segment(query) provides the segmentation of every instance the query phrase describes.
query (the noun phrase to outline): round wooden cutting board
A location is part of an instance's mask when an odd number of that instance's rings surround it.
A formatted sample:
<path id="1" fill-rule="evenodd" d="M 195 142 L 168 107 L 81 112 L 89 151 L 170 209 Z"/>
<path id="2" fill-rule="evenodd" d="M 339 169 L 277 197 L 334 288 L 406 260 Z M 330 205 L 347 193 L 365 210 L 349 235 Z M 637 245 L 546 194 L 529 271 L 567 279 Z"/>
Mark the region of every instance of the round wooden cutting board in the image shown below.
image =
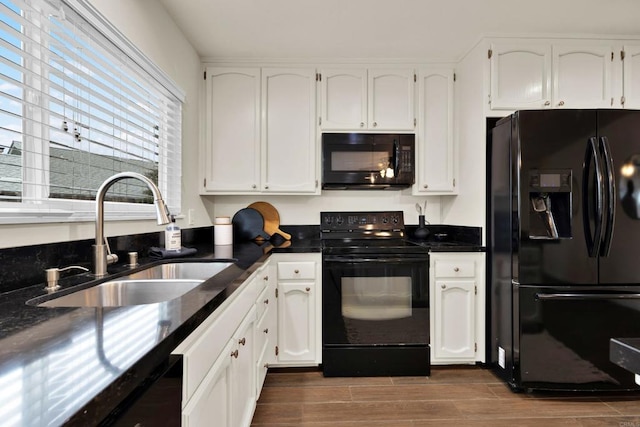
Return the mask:
<path id="1" fill-rule="evenodd" d="M 276 208 L 272 205 L 266 202 L 254 202 L 247 207 L 254 209 L 260 213 L 264 219 L 264 230 L 267 234 L 271 235 L 278 234 L 287 240 L 291 240 L 291 235 L 279 229 L 280 221 L 279 214 Z"/>

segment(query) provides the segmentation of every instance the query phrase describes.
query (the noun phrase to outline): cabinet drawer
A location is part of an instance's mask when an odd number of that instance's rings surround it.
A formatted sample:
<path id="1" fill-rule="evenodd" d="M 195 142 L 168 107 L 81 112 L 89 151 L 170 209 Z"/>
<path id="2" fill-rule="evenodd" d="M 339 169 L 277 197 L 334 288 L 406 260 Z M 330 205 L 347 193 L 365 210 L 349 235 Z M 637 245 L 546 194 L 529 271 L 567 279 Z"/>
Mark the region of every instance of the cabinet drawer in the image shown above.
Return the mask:
<path id="1" fill-rule="evenodd" d="M 475 262 L 472 260 L 435 260 L 435 277 L 475 277 Z"/>
<path id="2" fill-rule="evenodd" d="M 265 312 L 272 306 L 276 304 L 275 298 L 272 299 L 271 288 L 265 288 L 260 294 L 256 302 L 256 318 L 259 322 L 263 317 Z"/>
<path id="3" fill-rule="evenodd" d="M 307 279 L 315 279 L 315 262 L 278 262 L 278 279 L 284 280 Z"/>

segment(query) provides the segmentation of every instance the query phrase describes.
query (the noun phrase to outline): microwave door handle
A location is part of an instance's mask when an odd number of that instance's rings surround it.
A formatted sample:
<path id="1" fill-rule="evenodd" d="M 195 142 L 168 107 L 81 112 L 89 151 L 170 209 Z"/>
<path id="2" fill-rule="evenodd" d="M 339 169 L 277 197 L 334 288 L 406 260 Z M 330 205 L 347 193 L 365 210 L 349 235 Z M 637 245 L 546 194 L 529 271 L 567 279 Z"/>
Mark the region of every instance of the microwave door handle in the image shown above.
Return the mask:
<path id="1" fill-rule="evenodd" d="M 393 156 L 394 172 L 394 177 L 397 177 L 399 172 L 399 166 L 400 154 L 399 156 L 400 147 L 399 140 L 395 139 L 394 140 L 394 146 L 393 150 L 394 150 Z"/>

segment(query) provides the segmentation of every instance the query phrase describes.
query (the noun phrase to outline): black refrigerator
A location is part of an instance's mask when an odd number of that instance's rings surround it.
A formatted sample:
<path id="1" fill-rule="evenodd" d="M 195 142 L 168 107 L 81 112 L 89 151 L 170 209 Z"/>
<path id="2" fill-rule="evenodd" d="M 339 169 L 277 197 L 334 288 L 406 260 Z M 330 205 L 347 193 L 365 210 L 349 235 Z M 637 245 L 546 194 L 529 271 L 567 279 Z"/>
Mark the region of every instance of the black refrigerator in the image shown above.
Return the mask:
<path id="1" fill-rule="evenodd" d="M 640 111 L 620 110 L 536 110 L 517 112 L 498 121 L 488 135 L 487 196 L 488 300 L 490 304 L 488 355 L 492 368 L 515 390 L 639 390 L 632 374 L 609 361 L 609 339 L 617 337 L 640 337 Z"/>

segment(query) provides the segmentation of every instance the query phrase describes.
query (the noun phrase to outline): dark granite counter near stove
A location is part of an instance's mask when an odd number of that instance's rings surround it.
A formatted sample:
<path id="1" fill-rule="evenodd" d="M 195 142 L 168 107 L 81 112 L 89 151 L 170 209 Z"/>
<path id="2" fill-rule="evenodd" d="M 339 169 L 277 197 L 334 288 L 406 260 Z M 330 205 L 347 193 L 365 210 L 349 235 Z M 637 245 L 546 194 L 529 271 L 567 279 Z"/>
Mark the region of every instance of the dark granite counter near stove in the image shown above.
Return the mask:
<path id="1" fill-rule="evenodd" d="M 260 245 L 251 242 L 233 245 L 233 257 L 238 260 L 230 267 L 182 297 L 162 303 L 123 307 L 103 308 L 46 308 L 27 305 L 26 301 L 46 294 L 41 283 L 0 294 L 0 390 L 6 391 L 9 400 L 3 399 L 3 419 L 18 425 L 42 426 L 71 425 L 98 425 L 137 387 L 144 384 L 156 369 L 167 362 L 173 349 L 238 289 L 247 278 L 274 252 L 320 252 L 320 241 L 313 238 L 296 239 L 295 234 L 293 241 L 280 248 L 267 243 Z M 158 263 L 188 260 L 184 259 L 159 261 L 142 258 L 140 267 L 132 269 L 120 266 L 109 266 L 111 275 L 102 282 Z M 88 273 L 74 276 L 61 280 L 63 290 L 82 286 L 93 279 Z M 213 245 L 197 245 L 198 259 L 212 261 L 217 257 Z"/>

